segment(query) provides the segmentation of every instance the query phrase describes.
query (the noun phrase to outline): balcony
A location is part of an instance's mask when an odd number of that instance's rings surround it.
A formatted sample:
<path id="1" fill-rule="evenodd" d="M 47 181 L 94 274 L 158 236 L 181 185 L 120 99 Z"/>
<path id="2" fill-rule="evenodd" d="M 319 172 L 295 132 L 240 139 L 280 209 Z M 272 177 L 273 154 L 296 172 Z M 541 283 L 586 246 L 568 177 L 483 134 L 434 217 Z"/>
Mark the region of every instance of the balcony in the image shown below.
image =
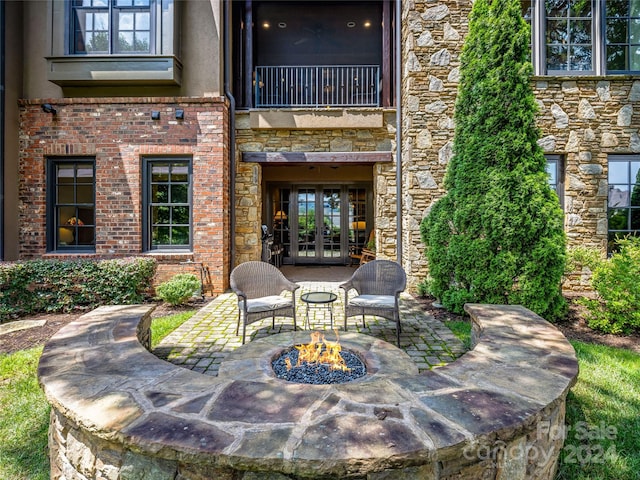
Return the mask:
<path id="1" fill-rule="evenodd" d="M 254 78 L 254 104 L 256 108 L 335 107 L 380 107 L 380 67 L 376 65 L 345 65 L 343 66 L 257 66 Z"/>

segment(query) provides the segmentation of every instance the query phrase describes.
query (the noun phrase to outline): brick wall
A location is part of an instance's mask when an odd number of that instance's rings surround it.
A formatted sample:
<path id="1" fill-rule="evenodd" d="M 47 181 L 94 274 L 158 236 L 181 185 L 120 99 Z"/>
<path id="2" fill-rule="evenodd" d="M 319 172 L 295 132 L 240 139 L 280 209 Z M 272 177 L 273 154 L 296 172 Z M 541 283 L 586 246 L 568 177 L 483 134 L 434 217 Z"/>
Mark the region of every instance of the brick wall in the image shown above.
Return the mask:
<path id="1" fill-rule="evenodd" d="M 144 254 L 156 255 L 160 263 L 157 281 L 165 280 L 175 273 L 192 270 L 192 266 L 180 264 L 185 261 L 202 262 L 210 271 L 212 292 L 223 292 L 228 286 L 229 260 L 229 220 L 228 121 L 228 108 L 222 98 L 193 99 L 189 98 L 131 98 L 87 99 L 46 100 L 56 106 L 57 115 L 44 113 L 40 106 L 45 100 L 23 101 L 21 105 L 20 126 L 19 214 L 20 220 L 20 259 L 27 259 L 49 255 L 46 250 L 46 159 L 86 156 L 95 158 L 96 172 L 96 235 L 95 258 Z M 162 156 L 191 157 L 193 165 L 193 248 L 191 252 L 167 254 L 144 253 L 142 249 L 142 187 L 141 166 L 144 156 Z M 175 120 L 175 111 L 179 108 L 185 110 L 184 120 Z M 160 120 L 151 120 L 151 110 L 160 111 Z M 56 253 L 56 257 L 76 256 Z"/>

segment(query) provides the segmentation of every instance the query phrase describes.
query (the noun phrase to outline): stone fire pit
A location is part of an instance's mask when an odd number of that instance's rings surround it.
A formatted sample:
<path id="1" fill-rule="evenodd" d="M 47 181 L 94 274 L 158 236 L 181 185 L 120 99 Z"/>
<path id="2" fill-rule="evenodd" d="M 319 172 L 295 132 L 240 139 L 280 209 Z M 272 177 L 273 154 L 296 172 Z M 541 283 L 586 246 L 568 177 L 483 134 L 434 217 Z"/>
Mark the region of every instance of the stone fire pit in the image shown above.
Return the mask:
<path id="1" fill-rule="evenodd" d="M 220 367 L 219 377 L 206 376 L 163 362 L 144 349 L 149 322 L 148 307 L 101 307 L 60 330 L 45 347 L 37 373 L 52 408 L 50 431 L 52 479 L 100 478 L 215 479 L 359 478 L 363 479 L 450 478 L 553 478 L 562 441 L 544 433 L 563 423 L 566 393 L 576 380 L 578 369 L 574 351 L 558 330 L 523 307 L 470 305 L 466 308 L 472 317 L 477 344 L 473 350 L 451 364 L 420 375 L 409 356 L 389 343 L 364 335 L 345 333 L 339 338 L 343 347 L 357 353 L 366 363 L 368 375 L 348 383 L 328 385 L 295 384 L 275 378 L 270 362 L 280 351 L 308 340 L 308 332 L 282 334 L 251 342 L 231 353 Z"/>

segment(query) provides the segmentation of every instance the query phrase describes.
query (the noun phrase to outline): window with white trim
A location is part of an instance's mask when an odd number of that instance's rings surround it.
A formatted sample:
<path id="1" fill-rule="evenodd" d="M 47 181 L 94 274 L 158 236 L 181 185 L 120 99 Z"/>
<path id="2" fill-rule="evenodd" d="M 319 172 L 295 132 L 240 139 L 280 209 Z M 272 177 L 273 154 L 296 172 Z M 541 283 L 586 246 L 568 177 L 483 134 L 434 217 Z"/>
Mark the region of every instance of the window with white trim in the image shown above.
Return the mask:
<path id="1" fill-rule="evenodd" d="M 71 53 L 78 54 L 154 54 L 154 46 L 153 17 L 155 0 L 72 0 L 71 5 L 72 31 Z"/>
<path id="2" fill-rule="evenodd" d="M 145 250 L 189 250 L 192 245 L 192 168 L 190 159 L 154 158 L 148 158 L 143 161 L 144 187 L 144 209 L 143 220 L 145 227 L 143 234 L 143 240 L 145 244 Z"/>

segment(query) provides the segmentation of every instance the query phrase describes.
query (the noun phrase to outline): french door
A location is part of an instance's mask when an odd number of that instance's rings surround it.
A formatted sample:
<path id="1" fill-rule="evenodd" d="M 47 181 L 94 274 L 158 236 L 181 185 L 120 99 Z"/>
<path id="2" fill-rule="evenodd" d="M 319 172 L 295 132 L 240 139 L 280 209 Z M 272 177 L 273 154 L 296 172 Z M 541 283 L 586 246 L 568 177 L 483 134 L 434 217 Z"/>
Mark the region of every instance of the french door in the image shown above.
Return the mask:
<path id="1" fill-rule="evenodd" d="M 284 262 L 298 264 L 344 264 L 348 261 L 350 249 L 362 248 L 373 225 L 371 189 L 369 185 L 338 185 L 275 185 L 270 188 L 270 201 L 267 210 L 271 218 L 265 219 L 267 224 L 271 223 L 274 235 L 274 242 L 282 245 L 284 249 Z"/>

